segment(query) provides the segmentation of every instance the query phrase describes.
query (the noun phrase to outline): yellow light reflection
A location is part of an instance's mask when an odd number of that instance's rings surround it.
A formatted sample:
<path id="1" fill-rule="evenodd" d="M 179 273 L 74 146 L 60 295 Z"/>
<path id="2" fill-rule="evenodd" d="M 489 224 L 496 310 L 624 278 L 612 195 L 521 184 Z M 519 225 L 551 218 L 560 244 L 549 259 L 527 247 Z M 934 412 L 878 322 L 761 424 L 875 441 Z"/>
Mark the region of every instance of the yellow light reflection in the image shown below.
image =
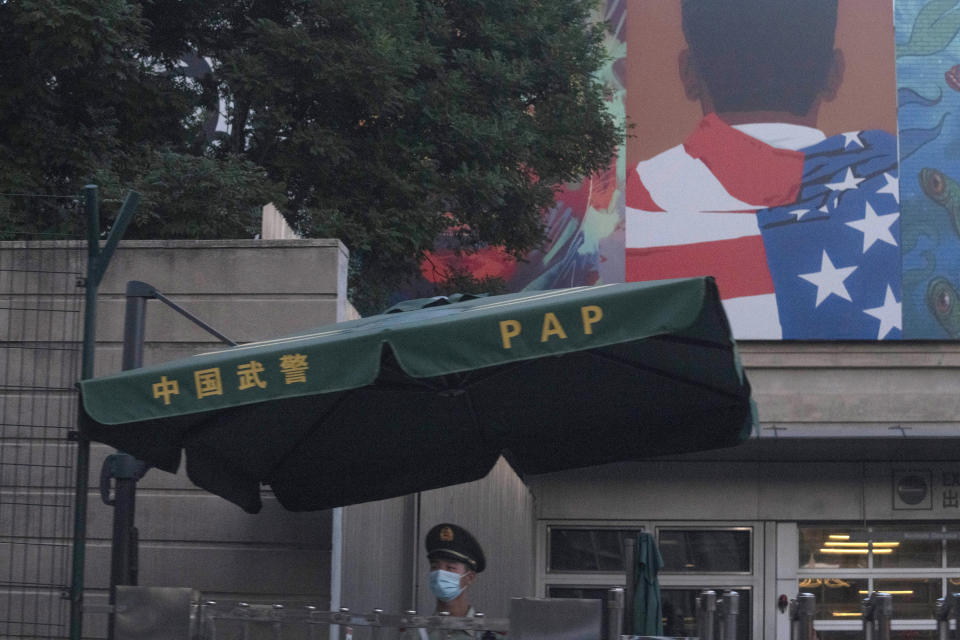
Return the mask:
<path id="1" fill-rule="evenodd" d="M 850 536 L 847 534 L 831 534 L 827 537 L 831 540 L 849 540 Z"/>
<path id="2" fill-rule="evenodd" d="M 864 548 L 868 547 L 871 543 L 867 542 L 844 542 L 826 541 L 823 546 L 832 547 L 849 547 Z M 872 544 L 874 548 L 895 548 L 899 546 L 901 542 L 873 542 Z"/>
<path id="3" fill-rule="evenodd" d="M 830 614 L 834 617 L 861 617 L 863 613 L 857 612 L 833 612 Z"/>
<path id="4" fill-rule="evenodd" d="M 821 548 L 818 552 L 826 554 L 854 554 L 865 555 L 870 551 L 865 548 Z M 880 548 L 872 550 L 874 554 L 891 554 L 895 550 L 892 548 Z"/>
<path id="5" fill-rule="evenodd" d="M 850 583 L 844 580 L 837 578 L 804 578 L 799 581 L 799 588 L 809 588 L 823 586 L 830 588 L 845 588 L 850 587 Z"/>
<path id="6" fill-rule="evenodd" d="M 883 593 L 888 593 L 892 595 L 913 595 L 915 591 L 911 590 L 881 590 L 883 589 L 877 591 Z M 869 594 L 870 592 L 866 590 L 859 590 L 858 593 L 861 594 Z"/>

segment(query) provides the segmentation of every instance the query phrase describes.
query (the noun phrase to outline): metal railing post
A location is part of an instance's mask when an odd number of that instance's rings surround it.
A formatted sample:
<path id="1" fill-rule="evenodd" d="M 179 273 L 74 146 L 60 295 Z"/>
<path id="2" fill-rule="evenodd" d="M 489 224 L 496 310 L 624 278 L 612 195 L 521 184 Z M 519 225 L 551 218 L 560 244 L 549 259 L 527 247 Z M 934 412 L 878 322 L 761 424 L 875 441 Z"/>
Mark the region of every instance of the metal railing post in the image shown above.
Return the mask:
<path id="1" fill-rule="evenodd" d="M 862 601 L 861 605 L 863 625 L 864 640 L 889 640 L 893 613 L 892 594 L 875 591 Z"/>
<path id="2" fill-rule="evenodd" d="M 952 593 L 947 596 L 947 601 L 949 609 L 947 614 L 946 621 L 948 633 L 949 635 L 950 623 L 951 618 L 954 624 L 954 629 L 952 637 L 955 640 L 960 636 L 960 593 Z"/>
<path id="3" fill-rule="evenodd" d="M 812 593 L 801 592 L 796 596 L 798 597 L 790 602 L 790 634 L 791 640 L 812 640 L 814 636 L 813 625 L 816 603 L 815 597 Z"/>
<path id="4" fill-rule="evenodd" d="M 725 591 L 718 603 L 717 610 L 720 624 L 719 631 L 719 640 L 736 640 L 737 623 L 739 608 L 739 594 L 735 591 Z"/>
<path id="5" fill-rule="evenodd" d="M 700 593 L 696 600 L 697 606 L 697 620 L 698 636 L 700 640 L 714 640 L 715 617 L 717 604 L 716 599 L 716 593 L 711 590 L 705 590 Z"/>
<path id="6" fill-rule="evenodd" d="M 608 589 L 606 598 L 607 610 L 607 640 L 617 640 L 623 633 L 623 628 L 625 605 L 624 607 L 625 593 L 624 588 L 616 587 Z"/>
<path id="7" fill-rule="evenodd" d="M 876 615 L 877 635 L 877 640 L 890 640 L 891 627 L 891 623 L 893 615 L 893 607 L 892 594 L 880 592 L 875 594 L 877 603 L 875 610 Z"/>
<path id="8" fill-rule="evenodd" d="M 873 594 L 861 600 L 861 615 L 863 636 L 864 640 L 875 640 L 876 624 L 876 603 L 873 598 Z"/>
<path id="9" fill-rule="evenodd" d="M 950 614 L 950 606 L 946 597 L 941 597 L 936 600 L 934 611 L 934 617 L 937 627 L 937 636 L 938 640 L 949 640 L 950 622 L 949 624 Z"/>

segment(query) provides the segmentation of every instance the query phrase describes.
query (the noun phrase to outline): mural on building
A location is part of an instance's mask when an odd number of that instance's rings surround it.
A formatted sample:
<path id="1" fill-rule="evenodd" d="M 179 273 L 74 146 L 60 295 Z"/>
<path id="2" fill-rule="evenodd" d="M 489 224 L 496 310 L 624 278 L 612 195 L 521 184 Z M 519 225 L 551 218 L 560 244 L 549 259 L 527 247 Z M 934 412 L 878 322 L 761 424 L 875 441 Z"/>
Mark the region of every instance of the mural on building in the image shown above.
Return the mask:
<path id="1" fill-rule="evenodd" d="M 627 102 L 646 121 L 650 106 L 662 121 L 662 103 L 691 103 L 694 120 L 668 116 L 675 136 L 629 146 L 626 197 L 626 280 L 642 280 L 710 274 L 716 276 L 736 337 L 764 339 L 888 339 L 901 337 L 898 175 L 892 101 L 887 120 L 867 113 L 828 117 L 827 109 L 843 98 L 842 110 L 852 110 L 863 97 L 847 85 L 859 42 L 848 40 L 846 15 L 838 15 L 838 0 L 729 0 L 725 2 L 684 1 L 667 8 L 643 1 L 631 6 L 643 14 L 628 41 L 640 40 L 660 23 L 682 24 L 679 42 L 658 42 L 672 57 L 638 58 L 638 72 L 647 86 L 660 85 L 674 97 L 649 101 L 642 96 Z M 892 50 L 869 71 L 877 77 L 893 77 Z M 883 3 L 873 2 L 871 9 L 882 11 Z M 887 25 L 892 17 L 886 4 Z"/>
<path id="2" fill-rule="evenodd" d="M 948 0 L 860 0 L 747 0 L 703 1 L 609 0 L 603 17 L 611 26 L 608 44 L 611 60 L 602 77 L 615 92 L 610 109 L 633 125 L 623 150 L 607 172 L 564 187 L 555 206 L 545 213 L 549 240 L 519 264 L 494 247 L 466 257 L 441 249 L 424 260 L 423 276 L 428 281 L 452 267 L 503 279 L 510 290 L 539 289 L 710 274 L 716 277 L 737 339 L 839 339 L 872 340 L 960 338 L 960 1 Z"/>
<path id="3" fill-rule="evenodd" d="M 623 259 L 624 153 L 619 153 L 606 172 L 561 187 L 554 206 L 543 214 L 548 237 L 542 248 L 529 253 L 520 264 L 496 246 L 467 255 L 459 255 L 452 249 L 441 249 L 428 255 L 421 265 L 421 274 L 429 283 L 443 280 L 452 269 L 465 270 L 480 279 L 492 276 L 504 279 L 509 291 L 549 289 L 623 281 Z M 609 109 L 621 123 L 624 119 L 627 0 L 606 0 L 603 11 L 597 13 L 597 19 L 607 22 L 606 48 L 609 58 L 599 77 L 610 91 Z"/>
<path id="4" fill-rule="evenodd" d="M 957 38 L 960 27 L 960 4 L 954 0 L 898 0 L 895 9 L 901 183 L 900 188 L 903 212 L 902 241 L 904 299 L 903 304 L 904 338 L 960 338 L 960 183 L 960 43 Z"/>

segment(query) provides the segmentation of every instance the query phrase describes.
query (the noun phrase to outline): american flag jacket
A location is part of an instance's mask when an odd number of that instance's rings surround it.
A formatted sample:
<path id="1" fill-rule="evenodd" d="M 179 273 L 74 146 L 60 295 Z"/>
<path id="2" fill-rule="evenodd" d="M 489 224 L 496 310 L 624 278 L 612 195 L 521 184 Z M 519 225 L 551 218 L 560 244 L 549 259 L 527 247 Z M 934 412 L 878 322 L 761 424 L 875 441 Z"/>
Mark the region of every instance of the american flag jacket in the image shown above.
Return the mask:
<path id="1" fill-rule="evenodd" d="M 901 337 L 901 278 L 897 149 L 895 136 L 880 130 L 863 130 L 826 137 L 816 129 L 778 122 L 729 126 L 712 113 L 704 118 L 684 143 L 628 169 L 626 191 L 625 280 L 636 281 L 707 275 L 715 276 L 736 338 L 754 339 L 895 339 Z"/>

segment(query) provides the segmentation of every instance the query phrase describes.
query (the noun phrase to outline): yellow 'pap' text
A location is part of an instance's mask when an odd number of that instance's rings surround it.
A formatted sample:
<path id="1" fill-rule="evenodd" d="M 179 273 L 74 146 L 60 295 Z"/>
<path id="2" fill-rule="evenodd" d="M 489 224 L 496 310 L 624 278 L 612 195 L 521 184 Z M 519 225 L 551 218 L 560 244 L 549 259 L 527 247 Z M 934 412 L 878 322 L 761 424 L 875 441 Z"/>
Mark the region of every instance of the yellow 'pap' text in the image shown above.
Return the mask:
<path id="1" fill-rule="evenodd" d="M 554 312 L 546 312 L 543 317 L 540 329 L 540 342 L 544 343 L 555 337 L 562 340 L 568 338 L 566 330 Z M 581 321 L 580 326 L 584 335 L 589 335 L 593 334 L 594 325 L 603 318 L 603 309 L 596 305 L 588 305 L 580 308 Z M 499 322 L 502 345 L 504 349 L 510 349 L 512 345 L 512 339 L 521 335 L 523 328 L 522 323 L 518 320 L 508 319 Z"/>

